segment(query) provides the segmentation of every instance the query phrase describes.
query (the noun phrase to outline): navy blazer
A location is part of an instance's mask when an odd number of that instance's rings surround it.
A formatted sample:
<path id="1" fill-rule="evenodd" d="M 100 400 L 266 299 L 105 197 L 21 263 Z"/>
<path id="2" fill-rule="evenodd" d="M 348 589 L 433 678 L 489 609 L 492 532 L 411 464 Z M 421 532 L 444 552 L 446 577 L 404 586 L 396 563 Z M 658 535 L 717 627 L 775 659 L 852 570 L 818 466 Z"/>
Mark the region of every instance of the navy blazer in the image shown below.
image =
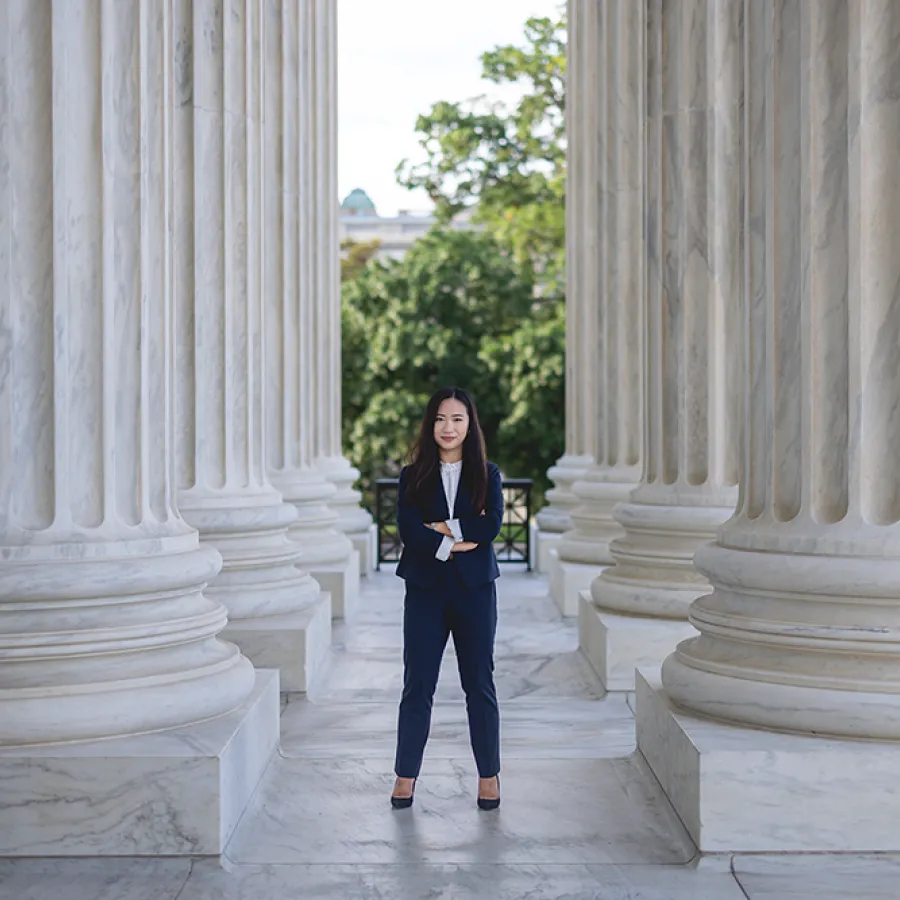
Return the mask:
<path id="1" fill-rule="evenodd" d="M 504 509 L 501 474 L 495 463 L 488 462 L 488 483 L 484 516 L 474 512 L 471 498 L 461 479 L 455 504 L 454 518 L 458 519 L 464 540 L 479 543 L 475 550 L 453 554 L 453 559 L 442 563 L 435 555 L 443 539 L 441 534 L 426 527 L 425 523 L 445 521 L 450 517 L 442 481 L 440 477 L 430 502 L 424 511 L 406 497 L 407 467 L 402 470 L 400 476 L 397 516 L 399 534 L 404 546 L 396 573 L 400 577 L 414 584 L 426 587 L 436 585 L 443 566 L 455 565 L 464 584 L 473 587 L 493 582 L 500 574 L 493 543 L 500 532 Z"/>

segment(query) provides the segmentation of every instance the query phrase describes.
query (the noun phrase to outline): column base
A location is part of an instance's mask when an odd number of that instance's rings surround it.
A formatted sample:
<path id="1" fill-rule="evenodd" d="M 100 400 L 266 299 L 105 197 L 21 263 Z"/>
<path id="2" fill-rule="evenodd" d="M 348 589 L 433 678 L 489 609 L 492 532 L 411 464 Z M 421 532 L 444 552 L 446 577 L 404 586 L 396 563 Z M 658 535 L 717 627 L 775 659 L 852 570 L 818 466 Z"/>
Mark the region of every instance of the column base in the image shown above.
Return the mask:
<path id="1" fill-rule="evenodd" d="M 0 750 L 0 807 L 3 811 L 3 827 L 0 831 L 0 856 L 192 856 L 221 854 L 279 744 L 279 681 L 277 671 L 257 671 L 254 690 L 236 712 L 200 724 L 152 734 L 65 745 L 45 745 Z"/>
<path id="2" fill-rule="evenodd" d="M 663 661 L 675 648 L 680 641 L 695 635 L 696 631 L 688 622 L 618 614 L 596 607 L 589 590 L 581 592 L 579 599 L 579 647 L 595 670 L 607 691 L 633 691 L 635 687 L 635 668 L 645 668 L 658 671 Z"/>
<path id="3" fill-rule="evenodd" d="M 900 813 L 900 754 L 896 743 L 854 741 L 785 734 L 734 726 L 694 717 L 672 706 L 663 690 L 658 672 L 639 672 L 636 681 L 637 745 L 698 848 L 703 852 L 900 852 L 900 831 L 896 826 Z"/>
<path id="4" fill-rule="evenodd" d="M 377 559 L 377 527 L 373 522 L 365 531 L 355 532 L 346 532 L 347 537 L 351 540 L 354 548 L 359 554 L 359 560 L 360 576 L 364 577 L 375 571 Z"/>
<path id="5" fill-rule="evenodd" d="M 554 548 L 551 552 L 550 573 L 550 594 L 563 616 L 570 617 L 578 616 L 579 610 L 579 597 L 581 592 L 590 588 L 591 582 L 604 570 L 602 566 L 593 565 L 563 561 L 559 559 L 557 552 Z"/>
<path id="6" fill-rule="evenodd" d="M 551 552 L 557 548 L 563 533 L 543 530 L 533 522 L 531 526 L 532 558 L 532 568 L 540 574 L 549 574 L 551 570 Z"/>
<path id="7" fill-rule="evenodd" d="M 281 691 L 307 692 L 327 659 L 331 641 L 331 600 L 328 592 L 322 591 L 316 601 L 303 610 L 290 614 L 230 622 L 219 636 L 236 644 L 258 669 L 279 669 Z"/>
<path id="8" fill-rule="evenodd" d="M 331 594 L 332 619 L 351 619 L 358 603 L 360 587 L 360 554 L 354 549 L 346 561 L 330 564 L 315 564 L 310 567 L 310 573 L 320 585 L 323 590 Z"/>

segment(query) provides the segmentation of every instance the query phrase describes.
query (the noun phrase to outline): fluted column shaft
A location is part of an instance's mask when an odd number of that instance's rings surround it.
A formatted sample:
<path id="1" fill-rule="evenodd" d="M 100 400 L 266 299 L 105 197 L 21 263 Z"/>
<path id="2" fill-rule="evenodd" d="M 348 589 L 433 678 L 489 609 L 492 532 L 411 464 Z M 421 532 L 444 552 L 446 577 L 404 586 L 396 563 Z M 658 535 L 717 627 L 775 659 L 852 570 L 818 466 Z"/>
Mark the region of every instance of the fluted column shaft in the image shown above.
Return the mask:
<path id="1" fill-rule="evenodd" d="M 643 439 L 643 345 L 643 174 L 642 170 L 644 5 L 627 0 L 591 1 L 584 6 L 585 53 L 596 58 L 596 133 L 598 188 L 588 194 L 598 220 L 596 248 L 587 248 L 596 257 L 597 299 L 594 309 L 596 338 L 592 352 L 594 389 L 595 453 L 596 463 L 572 489 L 580 504 L 572 513 L 573 529 L 565 534 L 558 548 L 560 561 L 602 566 L 611 562 L 608 542 L 622 532 L 611 516 L 614 504 L 625 499 L 640 477 Z"/>
<path id="2" fill-rule="evenodd" d="M 341 381 L 341 298 L 339 217 L 337 174 L 338 159 L 337 106 L 337 0 L 309 0 L 307 6 L 309 46 L 313 75 L 310 100 L 313 110 L 312 139 L 301 149 L 309 155 L 313 176 L 308 212 L 314 227 L 311 260 L 314 276 L 316 354 L 314 450 L 316 466 L 337 489 L 328 505 L 339 515 L 337 527 L 346 533 L 359 535 L 364 544 L 373 517 L 358 505 L 363 495 L 352 487 L 360 474 L 342 454 L 341 418 L 342 404 Z"/>
<path id="3" fill-rule="evenodd" d="M 677 703 L 706 714 L 769 728 L 900 739 L 900 341 L 900 259 L 896 238 L 900 220 L 900 11 L 894 0 L 848 3 L 837 0 L 749 0 L 745 4 L 747 153 L 746 186 L 748 356 L 745 371 L 745 441 L 738 512 L 695 560 L 716 590 L 692 604 L 691 620 L 702 634 L 680 645 L 662 668 L 666 690 Z"/>
<path id="4" fill-rule="evenodd" d="M 177 513 L 172 462 L 172 284 L 168 237 L 171 223 L 172 79 L 171 2 L 102 2 L 56 3 L 10 0 L 0 6 L 0 99 L 5 121 L 0 133 L 0 404 L 0 746 L 131 734 L 190 723 L 238 708 L 253 686 L 253 668 L 234 646 L 215 638 L 226 622 L 225 608 L 202 588 L 221 566 L 217 552 L 199 545 L 197 534 Z"/>
<path id="5" fill-rule="evenodd" d="M 298 515 L 267 479 L 265 450 L 262 152 L 263 20 L 261 0 L 176 0 L 176 27 L 185 62 L 176 98 L 175 229 L 179 398 L 178 417 L 179 505 L 185 517 L 224 558 L 223 570 L 208 589 L 226 604 L 231 621 L 290 613 L 303 607 L 319 591 L 311 577 L 296 568 L 300 551 L 286 534 Z"/>
<path id="6" fill-rule="evenodd" d="M 645 448 L 642 480 L 629 499 L 613 512 L 626 534 L 610 544 L 614 563 L 591 584 L 596 605 L 626 613 L 686 619 L 691 601 L 712 589 L 693 565 L 694 553 L 733 512 L 737 497 L 742 341 L 740 309 L 742 264 L 741 193 L 742 101 L 742 0 L 648 0 L 646 170 L 647 248 L 645 390 Z"/>
<path id="7" fill-rule="evenodd" d="M 594 462 L 595 433 L 597 420 L 594 414 L 596 333 L 596 307 L 599 300 L 599 284 L 596 271 L 598 256 L 598 221 L 596 212 L 597 172 L 597 70 L 600 60 L 595 44 L 597 5 L 579 0 L 567 0 L 568 39 L 566 71 L 566 128 L 568 149 L 566 179 L 566 288 L 565 453 L 547 473 L 555 486 L 546 493 L 548 504 L 535 518 L 541 531 L 560 534 L 572 528 L 571 512 L 579 503 L 571 488 Z"/>
<path id="8" fill-rule="evenodd" d="M 270 478 L 299 514 L 290 528 L 300 550 L 300 564 L 315 571 L 321 566 L 348 561 L 353 545 L 337 528 L 338 515 L 326 505 L 337 490 L 314 465 L 318 430 L 316 395 L 324 368 L 330 364 L 329 353 L 321 344 L 316 331 L 317 273 L 315 261 L 319 251 L 320 227 L 315 217 L 316 180 L 315 157 L 312 148 L 316 141 L 316 89 L 314 4 L 292 0 L 274 0 L 270 13 L 279 12 L 280 32 L 268 38 L 266 87 L 266 260 L 267 364 L 267 459 Z"/>

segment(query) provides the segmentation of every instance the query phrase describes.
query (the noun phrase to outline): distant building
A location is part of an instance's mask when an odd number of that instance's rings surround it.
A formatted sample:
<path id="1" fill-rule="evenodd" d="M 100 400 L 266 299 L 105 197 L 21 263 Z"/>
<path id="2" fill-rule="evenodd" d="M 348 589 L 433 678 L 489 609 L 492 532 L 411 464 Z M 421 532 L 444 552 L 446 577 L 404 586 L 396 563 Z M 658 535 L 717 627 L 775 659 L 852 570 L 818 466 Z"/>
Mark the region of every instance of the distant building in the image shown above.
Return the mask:
<path id="1" fill-rule="evenodd" d="M 340 238 L 342 242 L 348 239 L 358 243 L 366 243 L 377 240 L 381 243 L 376 258 L 402 258 L 413 242 L 427 233 L 437 220 L 430 213 L 401 210 L 396 217 L 379 217 L 374 203 L 364 190 L 357 188 L 350 192 L 341 204 L 340 223 Z M 471 228 L 471 213 L 467 211 L 456 218 L 453 223 L 454 229 L 465 230 Z"/>

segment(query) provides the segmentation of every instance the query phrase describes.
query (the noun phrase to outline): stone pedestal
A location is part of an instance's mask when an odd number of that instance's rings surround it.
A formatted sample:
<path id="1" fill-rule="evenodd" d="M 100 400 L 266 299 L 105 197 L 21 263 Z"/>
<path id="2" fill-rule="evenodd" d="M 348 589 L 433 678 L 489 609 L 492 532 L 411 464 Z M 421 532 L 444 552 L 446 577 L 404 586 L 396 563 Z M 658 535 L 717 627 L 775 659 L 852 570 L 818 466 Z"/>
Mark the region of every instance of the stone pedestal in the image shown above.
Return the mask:
<path id="1" fill-rule="evenodd" d="M 584 312 L 584 378 L 594 385 L 578 415 L 593 422 L 581 451 L 594 453 L 595 463 L 571 488 L 579 504 L 571 512 L 572 528 L 563 535 L 556 549 L 561 570 L 551 575 L 553 599 L 564 613 L 577 615 L 579 594 L 612 560 L 608 544 L 623 533 L 611 514 L 616 503 L 624 501 L 640 478 L 644 429 L 643 312 L 643 168 L 640 150 L 645 120 L 640 65 L 643 43 L 643 3 L 588 3 L 572 8 L 579 24 L 572 26 L 568 78 L 577 85 L 576 102 L 584 123 L 569 151 L 570 164 L 583 180 L 583 189 L 568 193 L 570 201 L 579 203 L 584 227 L 569 232 L 579 288 L 587 297 Z"/>
<path id="2" fill-rule="evenodd" d="M 267 662 L 278 668 L 282 690 L 290 692 L 308 692 L 315 683 L 327 660 L 331 641 L 331 596 L 325 591 L 321 591 L 317 602 L 297 611 L 278 616 L 268 616 L 263 619 L 246 619 L 228 623 L 221 636 L 239 645 L 244 653 L 259 667 L 266 667 Z"/>
<path id="3" fill-rule="evenodd" d="M 697 633 L 688 622 L 633 615 L 621 615 L 597 608 L 589 591 L 582 591 L 578 611 L 579 647 L 599 676 L 607 691 L 630 691 L 634 690 L 635 668 L 658 669 L 662 661 L 680 641 Z"/>
<path id="4" fill-rule="evenodd" d="M 221 854 L 277 749 L 279 740 L 279 683 L 276 671 L 257 670 L 255 686 L 243 704 L 233 712 L 210 721 L 157 733 L 69 744 L 0 748 L 0 806 L 4 825 L 0 832 L 0 856 L 197 856 Z"/>
<path id="5" fill-rule="evenodd" d="M 336 619 L 352 619 L 360 598 L 360 560 L 358 552 L 354 548 L 345 560 L 330 564 L 323 563 L 315 565 L 312 569 L 313 576 L 325 592 L 329 592 L 332 598 L 332 616 Z"/>
<path id="6" fill-rule="evenodd" d="M 896 744 L 835 739 L 730 726 L 692 715 L 671 705 L 655 671 L 639 672 L 636 683 L 637 745 L 701 853 L 806 852 L 900 852 L 900 833 L 896 824 L 900 815 L 900 755 Z"/>
<path id="7" fill-rule="evenodd" d="M 550 592 L 562 615 L 568 617 L 573 617 L 579 614 L 578 600 L 582 592 L 588 588 L 596 575 L 599 568 L 595 565 L 591 565 L 560 561 L 558 553 L 558 549 L 550 551 L 550 570 L 549 574 Z"/>
<path id="8" fill-rule="evenodd" d="M 534 522 L 530 524 L 531 542 L 531 560 L 532 568 L 538 573 L 549 576 L 552 570 L 552 561 L 563 535 L 552 532 L 544 531 Z"/>

